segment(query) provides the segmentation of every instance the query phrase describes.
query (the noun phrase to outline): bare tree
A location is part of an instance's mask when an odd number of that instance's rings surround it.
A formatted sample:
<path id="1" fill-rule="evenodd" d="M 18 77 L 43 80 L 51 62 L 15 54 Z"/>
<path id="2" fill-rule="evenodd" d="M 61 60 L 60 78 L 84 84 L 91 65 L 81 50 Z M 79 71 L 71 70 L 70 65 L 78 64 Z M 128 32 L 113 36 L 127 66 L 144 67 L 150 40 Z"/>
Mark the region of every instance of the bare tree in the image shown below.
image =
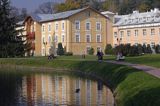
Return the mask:
<path id="1" fill-rule="evenodd" d="M 55 12 L 54 9 L 55 5 L 57 5 L 57 3 L 53 2 L 47 2 L 42 4 L 37 8 L 39 9 L 36 9 L 34 13 L 47 14 L 53 14 Z"/>

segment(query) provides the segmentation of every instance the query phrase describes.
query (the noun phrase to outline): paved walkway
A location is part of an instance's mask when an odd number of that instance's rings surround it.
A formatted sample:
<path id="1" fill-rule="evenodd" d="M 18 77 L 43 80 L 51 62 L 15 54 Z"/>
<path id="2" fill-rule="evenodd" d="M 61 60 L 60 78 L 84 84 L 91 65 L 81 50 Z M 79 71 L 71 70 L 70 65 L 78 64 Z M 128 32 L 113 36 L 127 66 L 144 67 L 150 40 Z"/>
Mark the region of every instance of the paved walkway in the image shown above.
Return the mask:
<path id="1" fill-rule="evenodd" d="M 153 67 L 144 65 L 134 64 L 126 62 L 121 61 L 117 61 L 109 60 L 111 61 L 107 61 L 105 62 L 116 64 L 129 66 L 143 71 L 154 76 L 158 78 L 160 78 L 160 69 L 158 68 Z"/>

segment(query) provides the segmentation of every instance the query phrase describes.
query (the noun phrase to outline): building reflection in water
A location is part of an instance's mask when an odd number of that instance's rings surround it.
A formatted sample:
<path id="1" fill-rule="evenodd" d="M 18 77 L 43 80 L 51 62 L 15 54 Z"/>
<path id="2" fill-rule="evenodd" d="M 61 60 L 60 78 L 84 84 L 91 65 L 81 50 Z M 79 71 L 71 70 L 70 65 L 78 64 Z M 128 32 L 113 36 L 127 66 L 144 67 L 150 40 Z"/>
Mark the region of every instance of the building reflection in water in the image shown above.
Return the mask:
<path id="1" fill-rule="evenodd" d="M 61 76 L 57 75 L 53 76 L 47 75 L 30 75 L 32 76 L 27 76 L 23 77 L 22 83 L 21 96 L 19 100 L 19 102 L 22 102 L 23 106 L 40 106 L 38 105 L 45 106 L 61 105 L 65 106 L 69 105 L 84 106 L 92 106 L 96 105 L 97 106 L 101 105 L 108 106 L 113 106 L 113 97 L 111 91 L 99 81 L 98 82 L 87 79 L 75 78 L 68 76 Z M 78 90 L 78 92 L 75 91 Z"/>

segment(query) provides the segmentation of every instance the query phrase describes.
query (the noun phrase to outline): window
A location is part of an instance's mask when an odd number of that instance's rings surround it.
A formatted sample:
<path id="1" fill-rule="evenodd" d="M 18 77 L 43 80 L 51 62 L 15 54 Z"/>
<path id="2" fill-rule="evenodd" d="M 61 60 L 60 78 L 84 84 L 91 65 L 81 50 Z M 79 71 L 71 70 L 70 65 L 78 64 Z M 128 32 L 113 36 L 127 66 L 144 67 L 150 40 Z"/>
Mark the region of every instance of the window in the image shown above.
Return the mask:
<path id="1" fill-rule="evenodd" d="M 123 37 L 124 35 L 124 31 L 120 31 L 120 36 Z"/>
<path id="2" fill-rule="evenodd" d="M 48 30 L 50 33 L 51 29 L 51 24 L 48 24 Z"/>
<path id="3" fill-rule="evenodd" d="M 97 21 L 96 26 L 97 31 L 100 31 L 101 29 L 101 24 L 102 23 L 98 22 Z"/>
<path id="4" fill-rule="evenodd" d="M 42 37 L 42 43 L 46 42 L 45 41 L 45 37 Z"/>
<path id="5" fill-rule="evenodd" d="M 65 25 L 64 27 L 64 22 L 62 22 L 62 31 L 64 31 Z"/>
<path id="6" fill-rule="evenodd" d="M 76 30 L 80 30 L 80 21 L 75 21 L 75 28 Z"/>
<path id="7" fill-rule="evenodd" d="M 99 42 L 97 43 L 101 42 L 101 35 L 98 34 L 96 37 L 96 42 Z"/>
<path id="8" fill-rule="evenodd" d="M 118 33 L 117 35 L 117 32 L 114 32 L 114 37 L 117 37 Z"/>
<path id="9" fill-rule="evenodd" d="M 49 34 L 48 38 L 48 42 L 50 45 L 51 41 L 51 36 Z"/>
<path id="10" fill-rule="evenodd" d="M 54 40 L 56 42 L 58 42 L 58 37 L 59 36 L 55 35 Z"/>
<path id="11" fill-rule="evenodd" d="M 151 35 L 155 35 L 155 29 L 151 29 Z"/>
<path id="12" fill-rule="evenodd" d="M 146 29 L 143 29 L 143 36 L 147 35 L 147 33 Z"/>
<path id="13" fill-rule="evenodd" d="M 76 34 L 76 42 L 80 42 L 80 34 Z"/>
<path id="14" fill-rule="evenodd" d="M 62 35 L 62 42 L 65 42 L 65 37 L 66 36 Z"/>
<path id="15" fill-rule="evenodd" d="M 90 23 L 90 22 L 86 22 L 86 30 L 90 30 L 90 26 L 91 28 Z"/>
<path id="16" fill-rule="evenodd" d="M 131 31 L 129 29 L 127 32 L 127 36 L 130 36 L 131 35 Z"/>
<path id="17" fill-rule="evenodd" d="M 138 30 L 135 30 L 135 36 L 138 36 Z"/>
<path id="18" fill-rule="evenodd" d="M 91 42 L 91 35 L 86 35 L 86 41 L 87 43 Z"/>
<path id="19" fill-rule="evenodd" d="M 56 23 L 55 25 L 55 29 L 57 32 L 58 28 L 58 23 Z"/>
<path id="20" fill-rule="evenodd" d="M 42 32 L 46 31 L 45 30 L 45 25 L 42 25 Z"/>

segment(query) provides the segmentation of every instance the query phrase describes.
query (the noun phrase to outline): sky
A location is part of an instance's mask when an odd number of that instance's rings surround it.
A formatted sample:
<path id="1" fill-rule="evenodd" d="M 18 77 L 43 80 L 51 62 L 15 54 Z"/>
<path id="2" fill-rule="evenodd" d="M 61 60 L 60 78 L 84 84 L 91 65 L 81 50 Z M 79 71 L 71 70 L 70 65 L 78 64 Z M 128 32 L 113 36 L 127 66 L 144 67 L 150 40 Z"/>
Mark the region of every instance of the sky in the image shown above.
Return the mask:
<path id="1" fill-rule="evenodd" d="M 9 0 L 11 1 L 11 5 L 16 7 L 19 8 L 28 8 L 26 9 L 30 12 L 32 12 L 37 8 L 38 8 L 39 5 L 45 2 L 50 2 L 48 1 L 57 2 L 61 2 L 65 0 Z"/>

